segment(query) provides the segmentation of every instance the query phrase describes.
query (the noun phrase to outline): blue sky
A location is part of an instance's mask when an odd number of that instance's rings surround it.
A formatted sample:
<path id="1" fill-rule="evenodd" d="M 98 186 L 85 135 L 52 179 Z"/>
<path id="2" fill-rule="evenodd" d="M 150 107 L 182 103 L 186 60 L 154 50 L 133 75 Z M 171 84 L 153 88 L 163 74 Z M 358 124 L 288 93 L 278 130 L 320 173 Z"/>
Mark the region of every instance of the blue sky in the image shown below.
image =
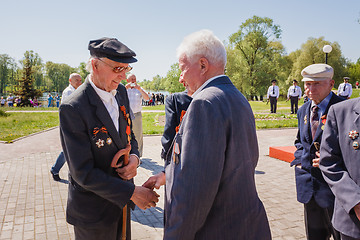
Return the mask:
<path id="1" fill-rule="evenodd" d="M 137 75 L 138 80 L 151 79 L 156 75 L 165 76 L 171 65 L 177 62 L 176 55 L 176 49 L 186 35 L 202 29 L 210 29 L 222 40 L 227 42 L 230 35 L 238 31 L 240 25 L 247 19 L 255 15 L 272 18 L 282 29 L 282 42 L 288 53 L 300 48 L 302 44 L 306 42 L 308 38 L 324 36 L 327 41 L 340 43 L 343 55 L 354 62 L 360 57 L 360 25 L 357 21 L 360 16 L 360 0 L 305 0 L 301 1 L 289 0 L 252 0 L 247 1 L 239 0 L 225 0 L 219 1 L 207 0 L 184 0 L 180 1 L 162 0 L 141 0 L 135 1 L 107 0 L 98 1 L 88 0 L 65 0 L 59 1 L 31 0 L 2 0 L 1 4 L 0 25 L 0 54 L 7 54 L 19 61 L 26 50 L 35 50 L 45 62 L 49 61 L 68 64 L 74 67 L 78 67 L 80 62 L 86 62 L 89 56 L 87 48 L 89 40 L 106 36 L 115 37 L 135 51 L 139 61 L 133 65 L 133 73 Z"/>

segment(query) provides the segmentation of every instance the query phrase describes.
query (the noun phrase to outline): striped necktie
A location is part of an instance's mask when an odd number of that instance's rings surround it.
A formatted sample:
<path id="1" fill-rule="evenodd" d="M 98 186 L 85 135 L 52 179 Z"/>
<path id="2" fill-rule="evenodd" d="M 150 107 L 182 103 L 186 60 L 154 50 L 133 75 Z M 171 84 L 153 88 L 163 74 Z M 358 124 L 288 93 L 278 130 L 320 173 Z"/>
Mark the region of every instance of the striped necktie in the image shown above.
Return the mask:
<path id="1" fill-rule="evenodd" d="M 311 130 L 313 141 L 314 139 L 314 137 L 316 132 L 319 125 L 319 118 L 318 113 L 319 107 L 316 105 L 314 105 L 311 110 L 312 111 L 311 118 Z"/>

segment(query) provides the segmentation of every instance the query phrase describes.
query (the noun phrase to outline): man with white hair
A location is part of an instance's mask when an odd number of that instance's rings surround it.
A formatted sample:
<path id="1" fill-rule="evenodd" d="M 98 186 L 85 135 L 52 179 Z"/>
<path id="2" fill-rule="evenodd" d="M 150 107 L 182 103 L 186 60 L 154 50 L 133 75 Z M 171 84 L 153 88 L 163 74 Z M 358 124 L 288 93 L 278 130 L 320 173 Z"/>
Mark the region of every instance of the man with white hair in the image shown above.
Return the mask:
<path id="1" fill-rule="evenodd" d="M 133 131 L 136 139 L 138 143 L 139 155 L 140 153 L 139 157 L 142 157 L 143 149 L 143 137 L 142 116 L 142 112 L 141 114 L 142 106 L 142 99 L 145 99 L 147 101 L 150 99 L 146 92 L 143 90 L 141 86 L 137 84 L 136 77 L 134 74 L 130 73 L 127 77 L 127 82 L 129 83 L 125 86 L 127 90 L 130 106 L 131 109 L 133 113 L 132 123 L 133 125 Z"/>
<path id="2" fill-rule="evenodd" d="M 254 176 L 255 169 L 259 156 L 254 116 L 248 101 L 236 88 L 224 73 L 226 62 L 226 51 L 222 42 L 209 30 L 203 30 L 187 36 L 179 47 L 177 51 L 181 73 L 180 80 L 189 91 L 193 92 L 193 99 L 186 112 L 181 123 L 179 130 L 174 139 L 171 158 L 167 159 L 165 171 L 150 178 L 143 186 L 151 188 L 158 187 L 166 182 L 164 239 L 271 239 L 271 235 L 265 209 L 257 194 Z"/>

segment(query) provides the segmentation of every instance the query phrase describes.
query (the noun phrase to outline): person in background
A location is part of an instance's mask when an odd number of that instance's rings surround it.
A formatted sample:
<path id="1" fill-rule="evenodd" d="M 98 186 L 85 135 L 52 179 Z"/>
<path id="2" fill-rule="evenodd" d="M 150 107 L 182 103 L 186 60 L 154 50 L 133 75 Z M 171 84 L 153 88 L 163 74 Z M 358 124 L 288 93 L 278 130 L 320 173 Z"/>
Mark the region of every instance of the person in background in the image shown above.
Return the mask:
<path id="1" fill-rule="evenodd" d="M 136 77 L 134 74 L 130 74 L 127 76 L 127 80 L 128 84 L 127 83 L 125 87 L 126 87 L 131 109 L 134 115 L 132 119 L 133 129 L 135 137 L 138 143 L 139 155 L 140 153 L 139 157 L 141 158 L 143 153 L 143 138 L 142 115 L 142 99 L 149 100 L 149 96 L 147 94 L 141 86 L 137 84 Z"/>
<path id="2" fill-rule="evenodd" d="M 192 94 L 193 99 L 185 114 L 173 144 L 171 161 L 166 161 L 165 173 L 162 172 L 150 178 L 143 186 L 151 188 L 158 187 L 166 182 L 164 239 L 250 239 L 257 239 L 268 240 L 272 238 L 265 210 L 263 205 L 257 194 L 254 176 L 255 168 L 259 157 L 254 116 L 248 101 L 236 88 L 228 77 L 224 74 L 226 62 L 226 51 L 222 42 L 209 30 L 203 30 L 187 36 L 177 50 L 177 54 L 179 61 L 179 67 L 182 73 L 180 80 Z"/>
<path id="3" fill-rule="evenodd" d="M 62 97 L 61 102 L 65 102 L 65 101 L 82 83 L 82 79 L 80 75 L 76 73 L 72 73 L 69 77 L 69 85 L 67 88 L 66 87 L 62 93 Z M 61 179 L 59 173 L 65 162 L 65 159 L 63 151 L 61 151 L 57 158 L 55 163 L 52 167 L 50 171 L 54 180 L 57 181 L 61 181 Z M 34 105 L 36 100 L 37 103 L 37 98 L 34 98 Z"/>
<path id="4" fill-rule="evenodd" d="M 337 95 L 344 98 L 345 99 L 350 99 L 350 98 L 352 94 L 352 86 L 349 82 L 350 77 L 344 77 L 344 82 L 339 85 Z"/>
<path id="5" fill-rule="evenodd" d="M 296 150 L 294 154 L 295 159 L 291 162 L 290 166 L 295 166 L 295 174 L 297 194 L 297 200 L 304 205 L 304 216 L 307 239 L 312 240 L 328 240 L 332 234 L 334 240 L 339 240 L 339 233 L 333 227 L 331 223 L 331 218 L 333 213 L 334 201 L 334 196 L 324 179 L 319 168 L 319 148 L 321 144 L 321 139 L 329 107 L 343 100 L 331 91 L 334 85 L 333 75 L 334 71 L 330 65 L 324 64 L 312 64 L 303 69 L 301 73 L 303 80 L 306 94 L 310 100 L 302 105 L 297 114 L 298 122 L 298 131 L 295 143 Z"/>
<path id="6" fill-rule="evenodd" d="M 298 102 L 301 98 L 302 94 L 301 88 L 298 85 L 298 83 L 296 79 L 294 79 L 293 82 L 293 86 L 289 87 L 287 95 L 287 100 L 289 100 L 290 98 L 291 104 L 291 114 L 297 114 L 298 106 Z"/>
<path id="7" fill-rule="evenodd" d="M 6 101 L 2 95 L 1 97 L 1 101 L 0 99 L 1 107 L 4 107 L 6 102 Z"/>
<path id="8" fill-rule="evenodd" d="M 7 98 L 7 104 L 9 107 L 13 107 L 14 99 L 14 98 L 11 93 L 10 93 L 8 97 Z"/>
<path id="9" fill-rule="evenodd" d="M 335 207 L 332 222 L 334 228 L 340 232 L 342 240 L 360 240 L 360 161 L 359 135 L 360 129 L 360 98 L 356 98 L 343 102 L 331 106 L 328 113 L 320 149 L 320 168 L 324 178 L 329 185 L 335 196 Z"/>
<path id="10" fill-rule="evenodd" d="M 48 96 L 48 107 L 52 107 L 53 105 L 53 97 L 50 93 Z"/>
<path id="11" fill-rule="evenodd" d="M 55 97 L 56 103 L 57 108 L 59 108 L 60 102 L 60 97 L 57 93 Z"/>
<path id="12" fill-rule="evenodd" d="M 276 86 L 276 79 L 271 80 L 272 86 L 269 87 L 267 93 L 267 99 L 270 100 L 271 109 L 271 113 L 276 113 L 277 107 L 277 102 L 279 95 L 279 88 L 280 87 Z"/>

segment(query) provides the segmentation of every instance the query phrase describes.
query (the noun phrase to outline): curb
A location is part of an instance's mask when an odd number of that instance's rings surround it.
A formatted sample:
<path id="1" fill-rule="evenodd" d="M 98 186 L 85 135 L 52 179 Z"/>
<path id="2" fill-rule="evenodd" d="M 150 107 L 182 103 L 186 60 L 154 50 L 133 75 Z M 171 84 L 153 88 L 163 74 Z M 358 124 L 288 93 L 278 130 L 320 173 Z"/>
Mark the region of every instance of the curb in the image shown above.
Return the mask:
<path id="1" fill-rule="evenodd" d="M 28 135 L 12 140 L 9 142 L 4 141 L 0 141 L 0 144 L 10 144 L 15 143 L 15 142 L 26 138 L 29 137 L 39 134 L 55 129 L 60 127 L 59 126 L 55 126 L 55 127 L 50 128 L 34 133 Z"/>

